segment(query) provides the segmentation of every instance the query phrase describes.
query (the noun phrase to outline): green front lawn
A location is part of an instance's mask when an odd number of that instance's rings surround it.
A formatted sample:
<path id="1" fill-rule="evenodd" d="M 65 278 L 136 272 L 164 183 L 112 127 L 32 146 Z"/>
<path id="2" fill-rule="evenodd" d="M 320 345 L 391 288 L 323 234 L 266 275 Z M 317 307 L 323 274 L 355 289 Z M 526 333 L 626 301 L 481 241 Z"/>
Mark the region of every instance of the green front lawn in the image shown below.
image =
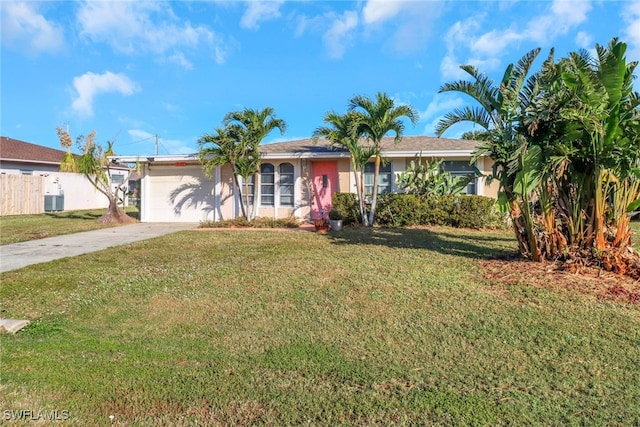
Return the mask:
<path id="1" fill-rule="evenodd" d="M 435 228 L 416 230 L 384 230 L 352 229 L 327 235 L 305 232 L 241 231 L 190 231 L 1 274 L 0 302 L 3 316 L 34 319 L 31 325 L 16 335 L 0 335 L 2 354 L 0 410 L 67 411 L 72 425 L 106 425 L 112 422 L 118 425 L 301 425 L 416 425 L 584 424 L 634 425 L 640 418 L 640 307 L 562 288 L 530 286 L 527 276 L 515 277 L 511 286 L 487 282 L 480 271 L 480 261 L 494 257 L 510 258 L 516 248 L 510 232 L 485 232 Z"/>
<path id="2" fill-rule="evenodd" d="M 96 223 L 97 219 L 104 213 L 106 209 L 97 209 L 93 210 L 85 210 L 47 213 L 35 215 L 27 215 L 5 216 L 0 217 L 0 245 L 8 244 L 79 232 L 86 231 L 112 226 Z M 126 209 L 127 213 L 132 216 L 137 217 L 137 209 L 133 207 Z"/>

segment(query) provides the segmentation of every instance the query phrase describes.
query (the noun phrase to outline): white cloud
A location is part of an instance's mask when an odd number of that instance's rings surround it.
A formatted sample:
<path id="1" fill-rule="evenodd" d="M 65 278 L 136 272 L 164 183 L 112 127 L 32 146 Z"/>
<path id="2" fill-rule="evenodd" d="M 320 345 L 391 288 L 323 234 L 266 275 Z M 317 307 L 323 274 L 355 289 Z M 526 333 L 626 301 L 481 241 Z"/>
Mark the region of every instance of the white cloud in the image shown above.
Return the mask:
<path id="1" fill-rule="evenodd" d="M 280 17 L 280 6 L 285 2 L 282 0 L 272 0 L 268 1 L 251 1 L 247 3 L 248 5 L 246 10 L 241 19 L 240 24 L 242 28 L 253 29 L 255 30 L 259 28 L 259 23 L 265 21 L 275 19 Z"/>
<path id="2" fill-rule="evenodd" d="M 80 30 L 80 34 L 93 42 L 103 42 L 108 44 L 116 51 L 127 54 L 149 53 L 173 56 L 173 61 L 188 68 L 192 65 L 184 56 L 183 49 L 197 49 L 201 44 L 213 45 L 217 62 L 224 61 L 224 46 L 216 35 L 210 30 L 203 26 L 194 26 L 189 22 L 182 22 L 174 14 L 170 4 L 166 2 L 137 2 L 101 1 L 99 2 L 85 2 L 80 6 L 76 19 Z"/>
<path id="3" fill-rule="evenodd" d="M 587 32 L 583 31 L 579 31 L 576 35 L 575 40 L 576 44 L 580 47 L 585 49 L 593 47 L 592 46 L 593 40 L 591 36 Z"/>
<path id="4" fill-rule="evenodd" d="M 64 37 L 62 28 L 57 24 L 47 20 L 44 16 L 36 11 L 36 4 L 27 2 L 4 2 L 0 2 L 1 28 L 2 44 L 18 48 L 32 55 L 36 55 L 40 53 L 54 53 L 63 49 Z"/>
<path id="5" fill-rule="evenodd" d="M 73 85 L 77 93 L 77 95 L 72 103 L 72 110 L 83 116 L 92 116 L 94 99 L 98 95 L 104 93 L 119 93 L 123 95 L 130 95 L 140 90 L 138 85 L 123 74 L 120 73 L 116 74 L 109 71 L 102 74 L 97 74 L 89 72 L 73 79 Z"/>
<path id="6" fill-rule="evenodd" d="M 373 24 L 385 21 L 392 18 L 398 14 L 403 5 L 401 1 L 397 0 L 368 0 L 363 9 L 363 19 L 366 24 Z"/>
<path id="7" fill-rule="evenodd" d="M 430 119 L 436 115 L 439 115 L 444 112 L 448 112 L 452 111 L 456 108 L 459 108 L 465 105 L 464 101 L 461 97 L 457 96 L 449 97 L 443 95 L 439 95 L 432 100 L 427 107 L 425 111 L 420 113 L 421 121 L 426 121 Z M 437 118 L 439 121 L 440 117 Z"/>
<path id="8" fill-rule="evenodd" d="M 446 81 L 463 79 L 469 75 L 459 67 L 463 65 L 456 57 L 451 54 L 447 54 L 442 60 L 440 66 L 440 71 L 443 78 Z"/>
<path id="9" fill-rule="evenodd" d="M 506 49 L 509 45 L 522 39 L 522 35 L 511 29 L 508 29 L 503 31 L 493 30 L 482 35 L 473 42 L 471 46 L 471 51 L 477 54 L 488 55 L 493 56 L 498 55 Z"/>
<path id="10" fill-rule="evenodd" d="M 371 33 L 378 32 L 383 33 L 386 40 L 383 44 L 384 50 L 394 52 L 407 53 L 426 49 L 434 27 L 444 8 L 444 2 L 428 1 L 382 0 L 368 0 L 362 10 L 362 21 L 367 31 Z M 388 25 L 381 25 L 388 22 Z"/>
<path id="11" fill-rule="evenodd" d="M 126 132 L 135 140 L 134 142 L 149 140 L 155 137 L 155 135 L 143 130 L 137 129 L 130 129 Z"/>
<path id="12" fill-rule="evenodd" d="M 337 59 L 342 57 L 346 48 L 349 43 L 352 36 L 351 33 L 357 26 L 358 22 L 358 16 L 356 12 L 350 11 L 345 11 L 342 15 L 336 18 L 327 32 L 323 35 L 323 40 L 331 58 Z"/>
<path id="13" fill-rule="evenodd" d="M 554 0 L 551 6 L 549 13 L 538 16 L 530 21 L 522 35 L 522 38 L 545 44 L 549 43 L 559 36 L 566 34 L 572 29 L 587 20 L 587 15 L 591 8 L 591 1 L 576 1 Z"/>
<path id="14" fill-rule="evenodd" d="M 483 71 L 495 70 L 501 63 L 500 58 L 513 47 L 525 42 L 530 41 L 540 44 L 548 44 L 561 35 L 566 35 L 573 29 L 585 21 L 592 7 L 590 1 L 578 1 L 554 0 L 544 13 L 534 16 L 524 25 L 515 22 L 508 24 L 503 29 L 497 28 L 478 34 L 482 23 L 490 18 L 486 14 L 481 14 L 456 23 L 450 27 L 445 37 L 447 48 L 447 54 L 441 63 L 441 72 L 446 79 L 459 75 L 453 68 L 455 59 L 463 55 L 460 53 L 468 47 L 467 58 L 461 63 L 474 65 Z M 590 42 L 589 36 L 585 33 L 580 33 L 575 37 L 578 44 Z M 530 8 L 530 4 L 520 4 L 520 8 Z M 517 3 L 509 6 L 516 7 Z"/>
<path id="15" fill-rule="evenodd" d="M 627 60 L 640 60 L 640 2 L 629 2 L 623 10 L 622 14 L 626 27 L 623 32 L 625 37 L 622 41 L 626 42 L 628 45 Z"/>

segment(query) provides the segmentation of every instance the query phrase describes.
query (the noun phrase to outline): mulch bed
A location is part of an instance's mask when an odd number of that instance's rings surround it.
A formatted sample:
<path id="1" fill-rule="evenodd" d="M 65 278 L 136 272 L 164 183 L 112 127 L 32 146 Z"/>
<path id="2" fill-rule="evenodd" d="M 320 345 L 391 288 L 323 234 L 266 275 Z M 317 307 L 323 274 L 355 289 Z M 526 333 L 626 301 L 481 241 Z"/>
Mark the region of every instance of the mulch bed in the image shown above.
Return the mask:
<path id="1" fill-rule="evenodd" d="M 517 258 L 515 259 L 498 259 L 481 261 L 484 279 L 501 286 L 508 286 L 525 284 L 539 288 L 568 290 L 600 299 L 623 303 L 640 305 L 640 281 L 629 276 L 606 271 L 600 268 L 589 265 L 569 264 L 565 262 L 545 262 L 539 263 Z"/>

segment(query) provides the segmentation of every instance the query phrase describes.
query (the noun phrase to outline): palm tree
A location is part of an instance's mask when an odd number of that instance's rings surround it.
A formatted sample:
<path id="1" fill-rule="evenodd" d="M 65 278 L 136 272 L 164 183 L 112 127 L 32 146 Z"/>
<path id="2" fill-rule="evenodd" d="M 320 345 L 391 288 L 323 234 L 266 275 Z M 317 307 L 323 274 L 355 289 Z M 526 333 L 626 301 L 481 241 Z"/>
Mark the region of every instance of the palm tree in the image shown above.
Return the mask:
<path id="1" fill-rule="evenodd" d="M 371 227 L 374 223 L 378 189 L 380 162 L 381 164 L 381 140 L 389 132 L 395 132 L 395 144 L 401 140 L 405 127 L 401 117 L 408 117 L 414 126 L 418 120 L 418 114 L 414 107 L 407 105 L 395 105 L 394 101 L 385 93 L 378 93 L 375 100 L 365 96 L 358 95 L 349 100 L 348 110 L 355 113 L 354 124 L 370 142 L 370 147 L 375 157 L 374 179 L 372 199 L 368 222 Z"/>
<path id="2" fill-rule="evenodd" d="M 480 145 L 474 154 L 472 162 L 484 154 L 494 160 L 493 177 L 500 181 L 500 201 L 509 207 L 521 253 L 528 254 L 536 260 L 540 259 L 539 249 L 533 235 L 531 216 L 525 211 L 524 217 L 518 199 L 518 195 L 513 192 L 518 170 L 513 167 L 514 156 L 523 156 L 527 150 L 522 150 L 524 142 L 520 129 L 520 117 L 531 102 L 536 86 L 536 76 L 526 79 L 531 67 L 541 49 L 534 49 L 523 56 L 515 65 L 511 64 L 506 69 L 498 86 L 484 74 L 479 72 L 474 66 L 464 65 L 460 67 L 472 77 L 472 81 L 460 80 L 444 84 L 438 92 L 458 92 L 469 96 L 480 106 L 457 109 L 445 115 L 436 126 L 436 134 L 439 138 L 450 127 L 461 122 L 470 122 L 480 126 L 485 133 L 485 142 Z M 528 205 L 528 194 L 523 197 Z M 530 184 L 522 188 L 531 189 Z"/>
<path id="3" fill-rule="evenodd" d="M 247 219 L 252 220 L 257 210 L 257 175 L 260 169 L 260 160 L 259 145 L 262 141 L 272 130 L 278 129 L 282 135 L 286 130 L 286 123 L 281 119 L 276 118 L 273 107 L 266 107 L 261 110 L 257 110 L 246 108 L 241 111 L 234 111 L 225 115 L 223 122 L 228 131 L 238 142 L 237 172 L 243 178 L 245 190 L 244 194 L 247 211 L 249 206 L 249 180 L 253 176 L 256 183 L 254 187 L 254 207 L 248 214 Z"/>
<path id="4" fill-rule="evenodd" d="M 342 147 L 348 150 L 350 154 L 355 181 L 362 223 L 366 226 L 368 222 L 365 206 L 363 180 L 363 176 L 365 165 L 375 153 L 372 147 L 361 146 L 360 142 L 362 135 L 362 131 L 358 129 L 356 121 L 357 117 L 355 113 L 351 112 L 341 115 L 333 111 L 325 114 L 323 121 L 330 126 L 318 127 L 313 133 L 312 138 L 317 142 L 320 137 L 324 137 L 329 141 L 331 146 L 337 146 Z"/>
<path id="5" fill-rule="evenodd" d="M 234 184 L 239 195 L 243 195 L 238 177 L 246 174 L 243 168 L 245 162 L 241 161 L 242 149 L 231 129 L 229 127 L 221 128 L 219 127 L 215 129 L 213 134 L 205 134 L 198 139 L 198 143 L 200 147 L 199 153 L 199 159 L 204 168 L 205 173 L 208 177 L 212 176 L 214 167 L 229 164 L 233 172 Z M 246 220 L 248 218 L 244 203 L 240 203 L 242 215 Z"/>

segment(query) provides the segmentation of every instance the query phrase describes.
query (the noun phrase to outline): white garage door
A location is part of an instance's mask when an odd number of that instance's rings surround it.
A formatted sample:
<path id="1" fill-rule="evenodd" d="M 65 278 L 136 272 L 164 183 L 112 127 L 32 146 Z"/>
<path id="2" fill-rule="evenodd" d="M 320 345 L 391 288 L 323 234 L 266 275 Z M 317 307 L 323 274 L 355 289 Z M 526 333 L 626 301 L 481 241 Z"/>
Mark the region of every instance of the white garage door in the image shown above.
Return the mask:
<path id="1" fill-rule="evenodd" d="M 215 206 L 214 187 L 214 180 L 205 176 L 201 166 L 168 166 L 152 165 L 149 172 L 149 197 L 147 201 L 147 221 L 154 222 L 196 222 L 213 219 Z"/>

